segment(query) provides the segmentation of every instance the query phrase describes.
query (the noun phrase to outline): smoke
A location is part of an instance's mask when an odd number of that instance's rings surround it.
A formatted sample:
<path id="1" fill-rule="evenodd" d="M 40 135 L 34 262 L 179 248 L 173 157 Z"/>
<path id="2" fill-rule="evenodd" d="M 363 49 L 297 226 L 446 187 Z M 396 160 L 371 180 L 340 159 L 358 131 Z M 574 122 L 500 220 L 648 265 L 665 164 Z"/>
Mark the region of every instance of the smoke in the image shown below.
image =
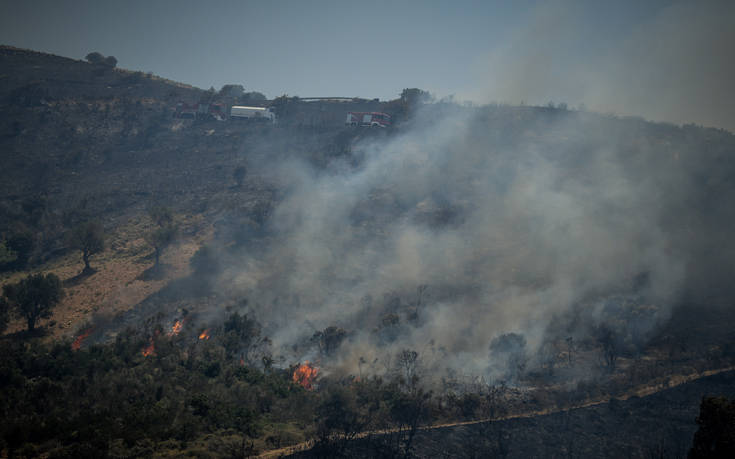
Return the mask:
<path id="1" fill-rule="evenodd" d="M 253 157 L 250 168 L 285 190 L 267 222 L 266 237 L 234 255 L 219 280 L 219 289 L 246 299 L 277 350 L 293 361 L 320 359 L 311 337 L 315 332 L 334 325 L 347 332 L 329 361 L 351 373 L 389 370 L 391 357 L 404 348 L 418 351 L 426 366 L 492 376 L 490 343 L 505 333 L 520 333 L 531 356 L 536 353 L 550 334 L 550 324 L 560 320 L 578 320 L 577 337 L 603 323 L 618 323 L 633 340 L 641 343 L 669 314 L 697 271 L 707 272 L 712 265 L 701 261 L 696 248 L 728 220 L 695 223 L 711 211 L 697 207 L 705 200 L 698 179 L 709 171 L 711 160 L 699 154 L 696 145 L 665 141 L 682 135 L 682 129 L 579 112 L 518 107 L 488 107 L 472 109 L 440 104 L 428 106 L 392 135 L 365 136 L 352 147 L 351 161 L 336 161 L 323 169 L 289 154 Z"/>
<path id="2" fill-rule="evenodd" d="M 542 3 L 507 41 L 493 49 L 477 68 L 481 81 L 472 97 L 476 100 L 537 104 L 545 104 L 550 101 L 567 103 L 574 106 L 582 105 L 602 113 L 633 114 L 655 120 L 679 123 L 695 123 L 735 130 L 735 113 L 731 109 L 735 100 L 732 82 L 735 77 L 735 61 L 731 58 L 735 41 L 735 4 L 728 1 L 674 2 L 645 15 L 647 7 L 621 8 L 619 4 L 595 5 L 588 2 L 557 1 Z"/>

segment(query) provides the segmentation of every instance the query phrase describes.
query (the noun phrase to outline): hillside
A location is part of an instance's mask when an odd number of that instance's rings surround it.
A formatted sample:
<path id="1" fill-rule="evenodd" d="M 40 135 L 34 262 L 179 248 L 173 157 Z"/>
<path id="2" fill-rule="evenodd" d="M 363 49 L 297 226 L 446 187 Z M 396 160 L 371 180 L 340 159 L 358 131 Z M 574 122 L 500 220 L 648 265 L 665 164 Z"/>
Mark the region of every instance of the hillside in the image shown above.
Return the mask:
<path id="1" fill-rule="evenodd" d="M 478 107 L 404 97 L 391 101 L 273 99 L 278 123 L 175 117 L 177 103 L 233 103 L 237 100 L 152 76 L 31 51 L 0 46 L 0 149 L 4 171 L 0 187 L 0 241 L 14 253 L 1 267 L 0 284 L 9 287 L 32 273 L 55 273 L 66 294 L 33 333 L 16 313 L 0 338 L 1 351 L 10 357 L 0 366 L 0 387 L 8 396 L 0 406 L 10 421 L 0 429 L 0 454 L 32 457 L 221 455 L 244 456 L 314 439 L 334 454 L 359 433 L 479 419 L 558 410 L 628 393 L 633 387 L 665 385 L 670 379 L 735 365 L 735 293 L 730 276 L 735 250 L 730 230 L 735 222 L 735 136 L 727 131 L 691 125 L 680 126 L 555 107 L 491 105 Z M 652 447 L 619 425 L 641 408 L 640 429 L 657 423 L 645 403 L 661 404 L 679 413 L 671 429 L 691 437 L 695 400 L 711 387 L 732 396 L 720 382 L 686 389 L 688 395 L 591 408 L 572 421 L 560 414 L 501 423 L 515 433 L 511 449 L 521 455 L 547 455 L 532 436 L 570 425 L 574 453 L 598 455 L 607 448 L 640 455 Z M 471 446 L 478 431 L 469 428 L 393 437 L 384 454 L 426 457 Z M 92 271 L 87 273 L 70 236 L 80 224 L 99 221 L 105 239 L 104 250 L 91 256 Z M 387 129 L 344 126 L 345 113 L 352 110 L 387 112 L 395 122 Z M 615 434 L 605 438 L 593 421 L 611 416 Z M 686 408 L 671 407 L 686 398 Z"/>
<path id="2" fill-rule="evenodd" d="M 133 71 L 106 66 L 35 51 L 0 45 L 0 66 L 4 69 L 0 79 L 0 98 L 4 105 L 38 106 L 44 103 L 68 99 L 83 100 L 96 100 L 129 98 L 140 99 L 175 100 L 180 98 L 194 102 L 204 91 L 188 85 L 167 80 L 138 71 Z"/>

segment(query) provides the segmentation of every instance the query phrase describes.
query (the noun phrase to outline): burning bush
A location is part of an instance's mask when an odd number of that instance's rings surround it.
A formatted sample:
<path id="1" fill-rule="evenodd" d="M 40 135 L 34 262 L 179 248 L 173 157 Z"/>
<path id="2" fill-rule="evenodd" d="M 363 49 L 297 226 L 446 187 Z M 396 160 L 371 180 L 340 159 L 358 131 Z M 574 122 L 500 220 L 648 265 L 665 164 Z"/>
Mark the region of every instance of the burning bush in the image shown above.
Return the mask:
<path id="1" fill-rule="evenodd" d="M 91 327 L 85 330 L 77 336 L 71 345 L 72 350 L 77 351 L 81 348 L 82 345 L 84 340 L 88 337 L 89 337 L 93 330 L 93 328 Z"/>
<path id="2" fill-rule="evenodd" d="M 308 390 L 313 390 L 313 385 L 318 375 L 318 368 L 312 365 L 309 361 L 305 361 L 304 363 L 297 366 L 293 373 L 292 378 L 293 382 L 303 387 Z"/>

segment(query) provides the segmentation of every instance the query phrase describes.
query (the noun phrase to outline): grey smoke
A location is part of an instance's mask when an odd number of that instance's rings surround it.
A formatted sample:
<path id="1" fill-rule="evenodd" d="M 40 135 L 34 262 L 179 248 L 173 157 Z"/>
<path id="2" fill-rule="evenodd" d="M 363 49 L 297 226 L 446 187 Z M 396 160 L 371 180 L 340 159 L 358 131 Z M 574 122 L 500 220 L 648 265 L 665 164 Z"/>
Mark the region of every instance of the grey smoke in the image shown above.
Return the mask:
<path id="1" fill-rule="evenodd" d="M 253 312 L 274 341 L 274 348 L 289 359 L 316 358 L 306 344 L 313 332 L 336 324 L 350 334 L 328 364 L 357 374 L 359 358 L 372 363 L 371 371 L 386 371 L 390 357 L 402 349 L 417 349 L 425 366 L 490 377 L 488 345 L 502 333 L 521 333 L 532 356 L 547 338 L 552 320 L 584 310 L 582 327 L 590 328 L 618 317 L 607 315 L 604 298 L 629 293 L 651 312 L 623 324 L 632 338 L 642 342 L 666 318 L 683 293 L 692 288 L 699 272 L 704 279 L 716 260 L 703 260 L 699 252 L 732 216 L 724 213 L 706 222 L 709 210 L 698 208 L 703 184 L 697 180 L 711 169 L 711 158 L 699 156 L 695 144 L 661 142 L 654 125 L 585 113 L 506 107 L 464 108 L 433 104 L 417 115 L 416 119 L 393 136 L 367 136 L 353 147 L 353 155 L 363 157 L 358 167 L 337 162 L 325 170 L 288 155 L 262 156 L 259 163 L 253 158 L 252 169 L 287 190 L 268 223 L 272 236 L 264 250 L 240 252 L 219 283 L 234 295 L 248 298 Z M 684 132 L 675 127 L 660 126 L 673 139 Z M 384 325 L 388 314 L 398 314 L 398 325 Z M 714 208 L 724 207 L 725 197 L 711 201 Z M 425 296 L 419 300 L 418 287 L 428 285 Z"/>

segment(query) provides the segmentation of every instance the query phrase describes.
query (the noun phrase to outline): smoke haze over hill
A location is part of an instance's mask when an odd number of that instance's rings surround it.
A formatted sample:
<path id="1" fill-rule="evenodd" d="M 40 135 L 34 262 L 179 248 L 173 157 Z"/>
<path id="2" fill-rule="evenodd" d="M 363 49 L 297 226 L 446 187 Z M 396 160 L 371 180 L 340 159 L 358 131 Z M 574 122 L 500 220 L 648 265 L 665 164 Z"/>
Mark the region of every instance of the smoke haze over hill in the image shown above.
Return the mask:
<path id="1" fill-rule="evenodd" d="M 523 25 L 516 28 L 509 38 L 493 49 L 477 68 L 480 90 L 472 96 L 480 100 L 516 103 L 545 104 L 550 101 L 563 102 L 576 106 L 582 104 L 595 111 L 642 116 L 653 120 L 680 123 L 695 123 L 735 130 L 735 116 L 731 108 L 735 103 L 735 89 L 731 86 L 735 76 L 735 64 L 731 58 L 735 41 L 735 5 L 729 1 L 685 2 L 670 2 L 651 15 L 639 17 L 632 26 L 619 19 L 621 9 L 617 3 L 602 6 L 598 15 L 590 15 L 585 6 L 589 2 L 555 1 L 538 4 Z M 627 27 L 631 27 L 629 33 L 618 34 Z M 609 22 L 602 20 L 601 15 L 609 16 Z"/>
<path id="2" fill-rule="evenodd" d="M 732 186 L 719 189 L 720 197 L 707 195 L 713 181 L 721 187 L 720 173 L 711 169 L 721 158 L 717 150 L 701 155 L 687 145 L 682 130 L 661 125 L 666 136 L 651 135 L 642 121 L 613 119 L 579 112 L 495 107 L 472 109 L 438 105 L 420 112 L 410 126 L 393 136 L 368 137 L 353 146 L 353 156 L 360 158 L 358 165 L 337 161 L 323 171 L 295 157 L 273 157 L 252 167 L 286 189 L 267 226 L 272 238 L 265 249 L 243 250 L 225 270 L 220 285 L 249 300 L 279 349 L 306 341 L 315 332 L 333 324 L 346 329 L 350 337 L 338 351 L 344 365 L 353 372 L 361 356 L 368 362 L 384 361 L 403 347 L 420 350 L 424 359 L 442 359 L 442 366 L 487 376 L 490 340 L 510 331 L 522 334 L 535 351 L 550 334 L 549 325 L 557 319 L 578 324 L 566 333 L 583 338 L 602 323 L 624 320 L 627 338 L 642 342 L 687 292 L 705 295 L 727 284 L 714 273 L 727 264 L 733 248 L 720 231 L 732 224 L 732 212 L 726 209 Z M 298 359 L 311 352 L 302 346 L 292 357 Z M 732 167 L 730 159 L 720 165 Z"/>

